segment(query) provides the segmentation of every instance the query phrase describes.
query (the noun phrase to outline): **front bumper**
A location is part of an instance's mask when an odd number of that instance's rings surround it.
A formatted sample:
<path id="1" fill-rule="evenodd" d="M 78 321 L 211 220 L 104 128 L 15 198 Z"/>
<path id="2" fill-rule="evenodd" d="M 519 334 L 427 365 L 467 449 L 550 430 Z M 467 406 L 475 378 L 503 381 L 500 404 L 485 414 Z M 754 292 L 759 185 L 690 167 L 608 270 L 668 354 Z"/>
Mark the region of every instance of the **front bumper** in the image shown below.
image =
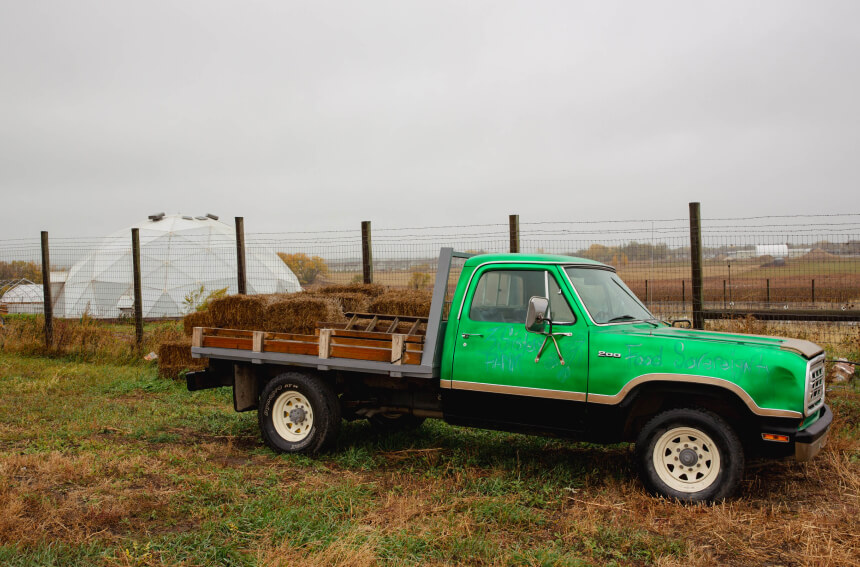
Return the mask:
<path id="1" fill-rule="evenodd" d="M 833 418 L 833 414 L 829 407 L 825 404 L 821 409 L 821 413 L 818 419 L 804 430 L 798 431 L 795 437 L 795 459 L 802 462 L 811 460 L 822 449 L 826 442 L 828 434 Z"/>

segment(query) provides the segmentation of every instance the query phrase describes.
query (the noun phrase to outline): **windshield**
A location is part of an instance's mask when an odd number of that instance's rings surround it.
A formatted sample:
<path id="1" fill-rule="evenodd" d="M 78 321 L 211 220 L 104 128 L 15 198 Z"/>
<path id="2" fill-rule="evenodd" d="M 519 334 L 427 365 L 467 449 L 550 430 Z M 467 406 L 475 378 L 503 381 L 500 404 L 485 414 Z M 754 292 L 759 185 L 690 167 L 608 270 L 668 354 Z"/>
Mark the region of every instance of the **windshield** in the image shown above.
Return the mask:
<path id="1" fill-rule="evenodd" d="M 614 272 L 602 269 L 575 267 L 566 267 L 565 271 L 594 322 L 600 324 L 621 322 L 654 320 L 655 318 Z"/>

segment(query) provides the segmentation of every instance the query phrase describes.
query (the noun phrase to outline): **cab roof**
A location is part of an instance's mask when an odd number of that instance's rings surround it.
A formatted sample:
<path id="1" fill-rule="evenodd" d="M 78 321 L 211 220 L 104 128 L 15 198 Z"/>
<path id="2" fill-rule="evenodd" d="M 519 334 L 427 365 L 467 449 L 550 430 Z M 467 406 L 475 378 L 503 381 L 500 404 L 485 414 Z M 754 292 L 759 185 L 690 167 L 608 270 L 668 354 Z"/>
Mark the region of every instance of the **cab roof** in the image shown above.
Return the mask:
<path id="1" fill-rule="evenodd" d="M 533 262 L 559 264 L 568 264 L 591 265 L 613 269 L 611 266 L 591 259 L 561 255 L 539 254 L 513 253 L 502 253 L 500 254 L 483 254 L 471 257 L 465 262 L 465 267 L 473 267 L 490 262 L 495 262 L 528 263 Z"/>

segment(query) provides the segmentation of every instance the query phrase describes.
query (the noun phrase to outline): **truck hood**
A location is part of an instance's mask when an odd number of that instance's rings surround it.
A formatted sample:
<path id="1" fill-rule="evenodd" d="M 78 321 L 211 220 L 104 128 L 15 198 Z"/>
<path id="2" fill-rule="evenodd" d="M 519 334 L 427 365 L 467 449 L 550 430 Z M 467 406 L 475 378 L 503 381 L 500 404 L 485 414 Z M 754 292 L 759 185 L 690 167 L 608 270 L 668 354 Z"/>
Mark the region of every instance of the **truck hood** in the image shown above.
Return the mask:
<path id="1" fill-rule="evenodd" d="M 823 353 L 823 348 L 816 344 L 805 340 L 770 336 L 727 333 L 723 332 L 694 330 L 671 327 L 644 328 L 644 325 L 617 326 L 620 332 L 623 327 L 626 334 L 661 337 L 661 338 L 729 344 L 747 345 L 761 347 L 768 347 L 793 352 L 807 359 L 811 359 Z"/>

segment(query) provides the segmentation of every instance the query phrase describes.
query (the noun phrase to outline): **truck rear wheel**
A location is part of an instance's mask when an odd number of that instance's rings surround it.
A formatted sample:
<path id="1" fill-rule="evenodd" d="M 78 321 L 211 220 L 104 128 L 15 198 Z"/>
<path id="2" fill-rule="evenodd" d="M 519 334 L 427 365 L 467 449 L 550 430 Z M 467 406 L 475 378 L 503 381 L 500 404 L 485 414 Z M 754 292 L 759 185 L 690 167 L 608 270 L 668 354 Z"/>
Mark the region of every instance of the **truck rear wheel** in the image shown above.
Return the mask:
<path id="1" fill-rule="evenodd" d="M 263 440 L 272 449 L 279 452 L 291 452 L 316 453 L 332 442 L 336 438 L 340 424 L 340 406 L 336 395 L 326 383 L 312 376 L 296 372 L 288 372 L 279 375 L 267 383 L 261 394 L 258 412 L 259 426 Z"/>
<path id="2" fill-rule="evenodd" d="M 674 409 L 659 414 L 647 423 L 637 438 L 635 452 L 643 483 L 653 493 L 687 502 L 716 501 L 729 497 L 736 489 L 742 478 L 744 465 L 743 447 L 734 431 L 722 418 L 708 411 L 695 409 Z"/>

